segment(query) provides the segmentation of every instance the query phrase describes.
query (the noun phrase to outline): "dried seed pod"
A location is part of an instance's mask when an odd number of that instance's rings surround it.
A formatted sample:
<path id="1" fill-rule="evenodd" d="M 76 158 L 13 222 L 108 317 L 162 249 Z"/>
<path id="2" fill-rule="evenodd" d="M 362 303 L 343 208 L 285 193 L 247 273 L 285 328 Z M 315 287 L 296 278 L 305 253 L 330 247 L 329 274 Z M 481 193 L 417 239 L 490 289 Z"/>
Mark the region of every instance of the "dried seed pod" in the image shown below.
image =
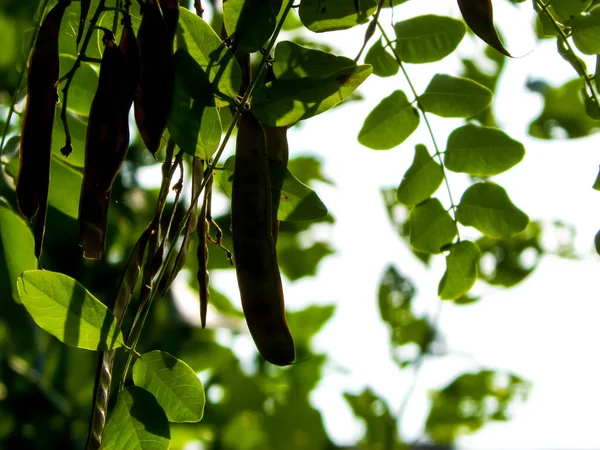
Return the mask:
<path id="1" fill-rule="evenodd" d="M 289 154 L 289 150 L 287 138 L 287 127 L 272 127 L 263 125 L 266 138 L 271 187 L 271 196 L 272 200 L 271 215 L 271 225 L 273 240 L 277 243 L 279 227 L 278 212 L 281 196 L 281 192 L 287 169 Z"/>
<path id="2" fill-rule="evenodd" d="M 204 198 L 201 207 L 200 215 L 199 215 L 196 229 L 198 237 L 197 258 L 198 264 L 197 279 L 199 287 L 199 292 L 200 314 L 202 328 L 205 328 L 209 294 L 208 245 L 208 234 L 209 230 L 208 211 L 212 189 L 212 182 L 213 180 L 212 175 L 205 187 Z M 201 159 L 194 158 L 193 175 L 193 183 L 200 185 L 203 175 L 203 163 Z"/>
<path id="3" fill-rule="evenodd" d="M 59 76 L 59 62 L 58 41 L 61 22 L 66 8 L 70 2 L 59 2 L 45 17 L 40 28 L 28 67 L 26 108 L 23 121 L 20 148 L 20 167 L 16 190 L 17 203 L 22 214 L 29 219 L 38 214 L 35 237 L 35 254 L 39 257 L 41 252 L 45 220 L 50 173 L 51 149 L 52 132 L 57 98 L 56 86 Z"/>
<path id="4" fill-rule="evenodd" d="M 295 357 L 294 343 L 286 322 L 282 284 L 272 232 L 271 189 L 266 150 L 266 137 L 262 126 L 250 112 L 244 112 L 241 117 L 236 145 L 235 174 L 232 189 L 232 234 L 237 276 L 244 314 L 253 339 L 262 356 L 271 363 L 278 365 L 287 365 L 292 363 Z"/>
<path id="5" fill-rule="evenodd" d="M 128 17 L 125 21 L 119 47 L 110 39 L 106 45 L 101 65 L 98 87 L 91 106 L 86 139 L 86 156 L 79 212 L 80 234 L 80 244 L 83 249 L 84 257 L 91 259 L 100 259 L 104 251 L 109 200 L 113 183 L 126 156 L 129 145 L 129 131 L 128 116 L 138 83 L 140 68 L 139 55 L 136 39 Z"/>
<path id="6" fill-rule="evenodd" d="M 166 124 L 171 105 L 174 85 L 173 46 L 174 35 L 179 13 L 177 1 L 169 0 L 161 0 L 159 5 L 156 0 L 147 0 L 142 10 L 143 14 L 138 34 L 138 39 L 141 61 L 141 72 L 139 86 L 136 93 L 134 106 L 135 118 L 138 129 L 143 140 L 150 152 L 154 154 L 158 151 Z"/>

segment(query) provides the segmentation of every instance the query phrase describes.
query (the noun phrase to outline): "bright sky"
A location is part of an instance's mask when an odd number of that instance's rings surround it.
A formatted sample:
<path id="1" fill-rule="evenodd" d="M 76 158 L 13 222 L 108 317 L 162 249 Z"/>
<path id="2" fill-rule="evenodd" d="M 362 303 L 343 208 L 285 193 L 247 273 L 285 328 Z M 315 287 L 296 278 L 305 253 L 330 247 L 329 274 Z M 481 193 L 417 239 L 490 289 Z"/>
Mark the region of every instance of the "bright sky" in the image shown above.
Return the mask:
<path id="1" fill-rule="evenodd" d="M 496 17 L 510 51 L 519 55 L 534 51 L 523 58 L 509 61 L 494 104 L 497 119 L 505 132 L 524 143 L 527 150 L 523 163 L 493 179 L 506 188 L 514 203 L 535 220 L 562 220 L 577 226 L 577 251 L 585 256 L 584 261 L 570 261 L 547 255 L 530 278 L 515 288 L 505 290 L 476 285 L 476 291 L 484 296 L 477 304 L 459 307 L 445 303 L 439 325 L 450 354 L 425 363 L 400 428 L 408 440 L 420 438 L 428 409 L 427 391 L 444 386 L 461 373 L 486 368 L 510 371 L 534 383 L 529 400 L 513 410 L 513 421 L 489 425 L 479 432 L 458 441 L 463 449 L 600 449 L 600 436 L 597 432 L 597 405 L 600 400 L 600 369 L 597 356 L 600 328 L 597 324 L 600 308 L 597 298 L 598 257 L 593 251 L 593 237 L 600 225 L 600 193 L 591 189 L 600 161 L 599 151 L 592 151 L 599 138 L 545 142 L 529 138 L 526 133 L 529 122 L 539 114 L 542 106 L 541 97 L 524 89 L 527 77 L 540 78 L 557 85 L 576 76 L 572 68 L 557 55 L 554 40 L 536 46 L 531 29 L 533 15 L 529 1 L 518 8 L 497 0 Z M 444 257 L 437 256 L 428 270 L 410 252 L 391 227 L 379 191 L 381 187 L 396 187 L 412 160 L 415 144 L 422 143 L 433 149 L 424 125 L 402 145 L 390 151 L 374 151 L 361 146 L 356 138 L 367 112 L 395 89 L 402 89 L 412 98 L 401 74 L 389 79 L 372 76 L 359 88 L 366 100 L 353 102 L 308 121 L 289 132 L 291 157 L 312 154 L 322 158 L 326 175 L 337 185 L 316 185 L 316 190 L 337 220 L 333 227 L 319 227 L 319 237 L 329 240 L 338 253 L 322 261 L 317 277 L 285 285 L 287 307 L 292 311 L 313 304 L 338 304 L 336 315 L 316 339 L 317 349 L 328 353 L 332 361 L 312 401 L 323 412 L 328 433 L 338 444 L 353 444 L 363 433 L 342 396 L 343 392 L 359 392 L 368 386 L 387 400 L 396 413 L 412 380 L 411 370 L 400 371 L 389 357 L 389 332 L 377 313 L 377 287 L 387 265 L 392 263 L 418 287 L 417 310 L 433 313 L 438 305 L 437 286 L 444 269 Z M 459 59 L 451 55 L 441 63 L 406 67 L 418 91 L 422 92 L 435 72 L 458 74 Z M 353 59 L 365 34 L 363 28 L 315 36 Z M 239 303 L 234 271 L 211 273 L 213 285 Z M 444 149 L 447 135 L 463 121 L 430 117 L 438 144 Z M 433 2 L 410 2 L 396 9 L 394 21 L 426 13 Z M 456 202 L 468 184 L 467 178 L 451 173 L 450 183 Z M 460 15 L 453 0 L 436 0 L 436 14 Z M 482 44 L 468 35 L 458 49 L 461 56 L 470 56 Z M 253 348 L 249 336 L 234 343 L 241 350 Z M 382 23 L 391 23 L 388 11 L 381 14 Z M 436 194 L 448 205 L 443 186 Z"/>

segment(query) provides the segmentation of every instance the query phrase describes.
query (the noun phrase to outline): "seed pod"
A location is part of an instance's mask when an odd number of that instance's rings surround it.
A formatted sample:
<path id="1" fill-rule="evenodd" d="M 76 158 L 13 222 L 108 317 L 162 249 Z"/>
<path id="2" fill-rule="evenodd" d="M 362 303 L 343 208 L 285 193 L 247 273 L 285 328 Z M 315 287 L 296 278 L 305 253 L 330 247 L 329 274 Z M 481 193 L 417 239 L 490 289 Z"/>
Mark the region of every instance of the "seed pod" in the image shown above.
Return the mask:
<path id="1" fill-rule="evenodd" d="M 285 319 L 283 290 L 272 232 L 271 191 L 266 151 L 266 137 L 262 126 L 250 112 L 244 112 L 241 117 L 236 145 L 235 174 L 232 189 L 232 234 L 237 276 L 243 309 L 250 332 L 259 351 L 266 360 L 277 365 L 287 365 L 292 363 L 295 357 L 294 343 Z"/>
<path id="2" fill-rule="evenodd" d="M 208 215 L 208 211 L 212 189 L 212 183 L 213 179 L 212 175 L 205 187 L 204 198 L 201 206 L 201 210 L 197 224 L 197 232 L 198 238 L 197 257 L 198 265 L 197 278 L 199 289 L 200 315 L 202 328 L 206 327 L 206 319 L 209 294 L 208 248 L 208 234 L 209 228 Z M 202 180 L 203 172 L 203 165 L 201 160 L 194 158 L 193 183 L 199 184 Z"/>
<path id="3" fill-rule="evenodd" d="M 504 55 L 511 57 L 511 55 L 505 48 L 500 40 L 493 21 L 493 6 L 491 0 L 458 0 L 458 5 L 465 21 L 474 33 L 485 42 Z"/>
<path id="4" fill-rule="evenodd" d="M 35 254 L 39 257 L 41 253 L 46 211 L 50 172 L 52 131 L 57 98 L 56 86 L 59 76 L 59 62 L 58 41 L 60 26 L 65 10 L 70 2 L 59 2 L 45 17 L 40 28 L 32 54 L 28 70 L 26 107 L 23 122 L 20 147 L 20 167 L 16 190 L 17 203 L 22 214 L 29 219 L 38 214 L 35 239 Z"/>
<path id="5" fill-rule="evenodd" d="M 138 39 L 141 61 L 141 70 L 139 86 L 136 93 L 134 106 L 135 118 L 138 129 L 143 140 L 150 152 L 154 154 L 158 151 L 166 124 L 171 105 L 174 85 L 173 48 L 173 40 L 179 12 L 178 7 L 178 2 L 173 0 L 160 0 L 160 7 L 156 0 L 147 0 L 142 9 L 143 14 L 138 34 Z"/>
<path id="6" fill-rule="evenodd" d="M 80 234 L 80 244 L 85 258 L 98 259 L 103 255 L 105 243 L 109 200 L 113 183 L 126 156 L 129 144 L 129 132 L 128 115 L 135 94 L 140 70 L 139 55 L 136 39 L 128 17 L 125 21 L 119 47 L 111 39 L 107 42 L 101 64 L 98 87 L 91 106 L 86 139 L 86 156 L 79 212 Z"/>
<path id="7" fill-rule="evenodd" d="M 272 127 L 263 125 L 266 137 L 269 168 L 270 175 L 272 204 L 271 213 L 271 227 L 273 239 L 275 243 L 277 242 L 279 227 L 278 212 L 281 196 L 281 192 L 287 169 L 289 154 L 289 150 L 287 138 L 287 127 Z"/>

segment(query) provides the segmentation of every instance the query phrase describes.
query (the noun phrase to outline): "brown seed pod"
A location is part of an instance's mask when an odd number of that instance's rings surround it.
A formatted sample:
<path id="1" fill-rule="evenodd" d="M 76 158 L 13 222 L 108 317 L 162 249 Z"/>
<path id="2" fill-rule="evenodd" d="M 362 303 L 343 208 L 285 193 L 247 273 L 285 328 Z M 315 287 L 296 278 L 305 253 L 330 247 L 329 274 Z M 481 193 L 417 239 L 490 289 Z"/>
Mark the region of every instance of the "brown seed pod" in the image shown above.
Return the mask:
<path id="1" fill-rule="evenodd" d="M 160 4 L 155 0 L 147 0 L 142 9 L 143 14 L 138 34 L 138 39 L 141 61 L 141 70 L 139 86 L 136 93 L 134 106 L 135 118 L 138 129 L 143 140 L 149 151 L 154 154 L 158 151 L 166 124 L 171 105 L 174 85 L 173 48 L 173 41 L 179 13 L 177 1 L 169 0 L 161 0 Z"/>
<path id="2" fill-rule="evenodd" d="M 38 214 L 35 237 L 35 252 L 38 257 L 41 253 L 46 211 L 50 172 L 52 131 L 57 98 L 56 86 L 59 76 L 59 62 L 58 41 L 61 22 L 66 8 L 70 2 L 59 2 L 45 17 L 40 28 L 30 60 L 28 70 L 26 106 L 23 122 L 20 147 L 20 167 L 16 190 L 17 203 L 22 214 L 29 219 Z"/>
<path id="3" fill-rule="evenodd" d="M 246 112 L 241 115 L 236 144 L 235 172 L 232 190 L 232 234 L 234 251 L 236 262 L 236 271 L 243 309 L 250 332 L 259 351 L 266 360 L 277 365 L 287 365 L 292 363 L 295 357 L 294 343 L 285 319 L 283 290 L 272 233 L 271 190 L 266 150 L 266 137 L 262 126 L 250 112 Z"/>
<path id="4" fill-rule="evenodd" d="M 126 18 L 119 47 L 110 39 L 106 45 L 101 65 L 98 87 L 91 106 L 86 139 L 86 156 L 79 212 L 80 234 L 80 244 L 85 258 L 100 259 L 104 251 L 109 200 L 113 183 L 126 156 L 129 145 L 129 132 L 128 115 L 136 91 L 140 68 L 139 57 L 136 39 L 129 19 Z"/>

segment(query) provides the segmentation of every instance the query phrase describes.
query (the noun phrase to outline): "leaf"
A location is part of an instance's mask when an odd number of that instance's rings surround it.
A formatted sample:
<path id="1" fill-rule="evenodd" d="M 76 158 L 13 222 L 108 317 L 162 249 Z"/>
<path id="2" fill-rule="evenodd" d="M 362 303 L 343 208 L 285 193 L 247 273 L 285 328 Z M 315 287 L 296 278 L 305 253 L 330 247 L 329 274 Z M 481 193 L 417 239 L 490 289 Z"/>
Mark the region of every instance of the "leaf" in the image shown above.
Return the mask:
<path id="1" fill-rule="evenodd" d="M 193 370 L 184 362 L 167 353 L 158 350 L 143 354 L 137 359 L 133 367 L 133 380 L 136 386 L 140 387 L 153 394 L 160 406 L 164 410 L 169 421 L 174 422 L 197 422 L 201 420 L 204 412 L 205 396 L 202 384 Z"/>
<path id="2" fill-rule="evenodd" d="M 368 115 L 358 135 L 358 141 L 363 145 L 372 149 L 379 150 L 385 150 L 393 148 L 405 141 L 417 128 L 420 121 L 420 117 L 418 111 L 409 102 L 404 92 L 400 90 L 396 90 L 389 96 L 383 99 Z"/>
<path id="3" fill-rule="evenodd" d="M 313 338 L 333 316 L 335 311 L 335 305 L 312 305 L 302 310 L 286 314 L 288 324 L 294 338 L 297 347 L 300 344 L 308 347 L 310 342 Z"/>
<path id="4" fill-rule="evenodd" d="M 301 21 L 310 31 L 317 32 L 322 32 L 347 29 L 364 22 L 375 12 L 377 5 L 377 0 L 343 1 L 322 2 L 324 0 L 302 0 L 299 9 L 299 16 Z"/>
<path id="5" fill-rule="evenodd" d="M 370 64 L 373 68 L 373 74 L 382 77 L 387 77 L 395 75 L 399 69 L 399 65 L 395 58 L 383 47 L 381 38 L 373 44 L 367 53 L 364 60 L 365 64 Z"/>
<path id="6" fill-rule="evenodd" d="M 9 286 L 13 298 L 16 302 L 20 302 L 17 286 L 17 279 L 25 270 L 37 269 L 37 260 L 34 253 L 34 241 L 33 236 L 26 222 L 6 204 L 0 201 L 0 284 L 5 291 Z"/>
<path id="7" fill-rule="evenodd" d="M 466 78 L 459 78 L 448 75 L 436 74 L 431 81 L 424 92 L 419 98 L 419 103 L 423 110 L 444 117 L 453 117 L 468 118 L 473 116 L 485 109 L 492 103 L 493 94 L 489 89 L 474 81 Z"/>
<path id="8" fill-rule="evenodd" d="M 551 4 L 553 15 L 559 19 L 563 23 L 571 18 L 576 19 L 591 6 L 593 0 L 552 0 Z M 572 20 L 570 24 L 574 24 Z"/>
<path id="9" fill-rule="evenodd" d="M 193 156 L 206 160 L 210 159 L 219 146 L 222 132 L 220 117 L 215 104 L 210 82 L 205 71 L 193 59 L 190 54 L 183 50 L 179 50 L 173 55 L 175 70 L 175 82 L 171 109 L 167 123 L 168 130 L 175 143 L 185 152 Z"/>
<path id="10" fill-rule="evenodd" d="M 396 51 L 402 61 L 408 63 L 426 63 L 438 61 L 452 53 L 461 41 L 467 29 L 462 21 L 450 17 L 434 15 L 423 15 L 399 22 L 394 25 L 397 38 L 396 45 Z"/>
<path id="11" fill-rule="evenodd" d="M 289 79 L 314 78 L 323 78 L 328 77 L 343 69 L 354 68 L 358 65 L 351 59 L 342 56 L 338 56 L 318 50 L 303 47 L 291 41 L 283 41 L 278 43 L 275 49 L 275 58 L 273 62 L 273 72 L 277 80 Z"/>
<path id="12" fill-rule="evenodd" d="M 544 101 L 543 110 L 539 117 L 530 124 L 528 132 L 531 136 L 544 139 L 553 139 L 559 137 L 577 138 L 589 135 L 600 127 L 600 121 L 588 117 L 581 93 L 585 83 L 579 78 L 575 78 L 558 87 L 549 86 L 542 82 L 529 82 L 527 87 L 531 90 L 542 94 Z"/>
<path id="13" fill-rule="evenodd" d="M 421 144 L 415 145 L 415 155 L 412 164 L 406 172 L 396 192 L 396 197 L 399 202 L 409 206 L 417 205 L 432 196 L 437 190 L 441 184 L 444 176 L 442 167 L 436 163 L 432 156 L 428 153 L 427 148 Z"/>
<path id="14" fill-rule="evenodd" d="M 600 169 L 593 184 L 592 188 L 595 190 L 600 191 Z"/>
<path id="15" fill-rule="evenodd" d="M 53 130 L 52 147 L 52 152 L 60 161 L 65 162 L 72 166 L 83 168 L 85 160 L 85 147 L 87 127 L 87 123 L 81 120 L 72 114 L 67 112 L 67 121 L 71 138 L 71 143 L 73 152 L 68 158 L 62 155 L 61 150 L 64 146 L 66 142 L 63 124 L 59 114 L 55 115 Z"/>
<path id="16" fill-rule="evenodd" d="M 489 182 L 482 182 L 471 185 L 464 193 L 457 208 L 457 220 L 464 225 L 472 226 L 488 237 L 499 239 L 510 237 L 525 229 L 529 221 L 528 216 L 513 204 L 505 190 L 497 184 Z"/>
<path id="17" fill-rule="evenodd" d="M 178 27 L 176 31 L 176 49 L 183 49 L 190 55 L 203 70 L 213 87 L 216 97 L 217 106 L 226 106 L 231 100 L 236 98 L 242 82 L 241 70 L 234 57 L 208 23 L 198 16 L 185 8 L 180 7 Z"/>
<path id="18" fill-rule="evenodd" d="M 64 343 L 71 346 L 91 350 L 106 351 L 124 345 L 123 337 L 120 329 L 112 312 L 77 281 L 61 273 L 39 270 L 29 270 L 24 272 L 18 280 L 18 293 L 23 304 L 38 325 Z"/>
<path id="19" fill-rule="evenodd" d="M 350 406 L 355 415 L 364 421 L 366 429 L 365 435 L 357 448 L 372 449 L 397 449 L 402 448 L 398 438 L 398 426 L 396 418 L 392 414 L 388 405 L 383 399 L 379 397 L 370 389 L 366 388 L 358 395 L 354 394 L 344 393 L 344 397 Z"/>
<path id="20" fill-rule="evenodd" d="M 68 110 L 83 117 L 87 117 L 90 111 L 91 105 L 98 83 L 98 72 L 88 63 L 83 62 L 77 69 L 74 75 L 70 86 L 67 107 Z M 60 54 L 60 60 L 61 76 L 63 76 L 66 72 L 72 68 L 76 60 L 75 56 L 64 54 Z"/>
<path id="21" fill-rule="evenodd" d="M 351 94 L 373 71 L 370 65 L 361 65 L 340 70 L 325 78 L 309 78 L 276 80 L 267 84 L 256 90 L 252 98 L 252 111 L 257 119 L 265 125 L 278 127 L 287 126 L 322 113 L 334 107 Z"/>
<path id="22" fill-rule="evenodd" d="M 281 221 L 304 221 L 315 220 L 327 216 L 328 210 L 314 190 L 300 181 L 287 169 L 285 175 L 283 182 L 277 218 Z M 235 156 L 231 156 L 226 161 L 221 172 L 221 185 L 226 194 L 231 198 L 231 186 L 235 175 L 234 170 Z M 271 171 L 276 170 L 272 161 L 270 161 L 269 167 Z"/>
<path id="23" fill-rule="evenodd" d="M 228 35 L 234 43 L 235 48 L 241 51 L 250 53 L 257 52 L 266 42 L 271 37 L 276 25 L 276 18 L 279 8 L 274 11 L 275 1 L 259 0 L 227 0 L 223 2 L 223 22 Z M 280 1 L 278 6 L 282 6 Z"/>
<path id="24" fill-rule="evenodd" d="M 410 231 L 410 244 L 412 248 L 420 252 L 435 253 L 440 253 L 443 247 L 451 243 L 457 233 L 457 229 L 453 220 L 437 198 L 431 198 L 411 210 L 409 215 Z"/>
<path id="25" fill-rule="evenodd" d="M 165 413 L 152 395 L 143 389 L 135 386 L 129 386 L 119 392 L 115 408 L 109 415 L 103 434 L 101 450 L 167 450 L 170 446 L 170 433 L 169 424 Z"/>
<path id="26" fill-rule="evenodd" d="M 594 243 L 596 252 L 600 255 L 600 229 L 596 234 L 594 238 Z"/>
<path id="27" fill-rule="evenodd" d="M 589 14 L 581 15 L 572 18 L 571 21 L 573 41 L 578 49 L 583 53 L 589 55 L 594 55 L 600 53 L 600 11 L 596 9 L 592 9 Z M 575 0 L 571 3 L 577 3 Z"/>
<path id="28" fill-rule="evenodd" d="M 525 152 L 523 144 L 511 138 L 500 129 L 479 126 L 468 124 L 453 131 L 448 138 L 444 161 L 446 168 L 455 172 L 462 172 L 477 176 L 491 176 L 504 172 L 517 164 L 523 159 Z"/>
<path id="29" fill-rule="evenodd" d="M 450 246 L 450 252 L 446 259 L 446 270 L 439 284 L 438 294 L 442 300 L 454 300 L 466 294 L 472 287 L 477 279 L 477 266 L 480 255 L 480 251 L 476 244 L 470 241 L 461 241 Z"/>
<path id="30" fill-rule="evenodd" d="M 493 21 L 493 8 L 491 0 L 458 0 L 458 4 L 463 17 L 466 23 L 476 35 L 489 45 L 506 56 L 511 57 L 511 55 L 505 48 L 500 40 Z"/>

